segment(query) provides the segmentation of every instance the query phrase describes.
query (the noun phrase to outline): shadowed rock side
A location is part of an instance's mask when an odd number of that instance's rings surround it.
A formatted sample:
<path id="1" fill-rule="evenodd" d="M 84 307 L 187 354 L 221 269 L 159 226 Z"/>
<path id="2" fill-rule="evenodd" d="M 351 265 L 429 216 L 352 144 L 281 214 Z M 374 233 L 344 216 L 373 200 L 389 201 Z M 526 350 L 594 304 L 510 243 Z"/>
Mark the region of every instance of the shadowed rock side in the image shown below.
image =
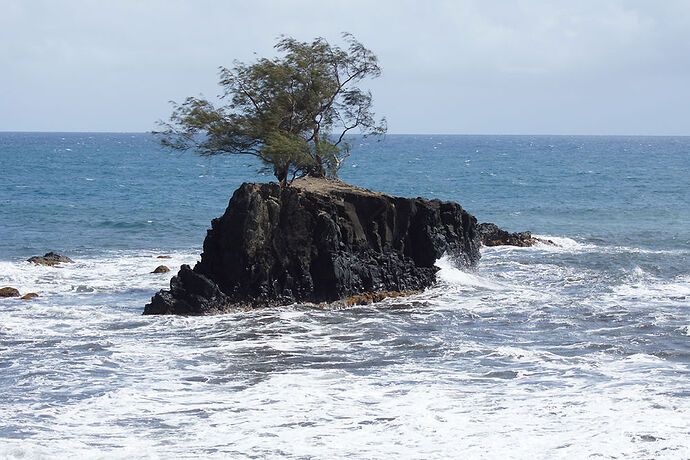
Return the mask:
<path id="1" fill-rule="evenodd" d="M 277 184 L 243 184 L 234 194 L 224 215 L 214 220 L 205 240 L 201 261 L 193 268 L 184 265 L 171 281 L 171 289 L 158 292 L 145 308 L 144 314 L 208 314 L 243 308 L 283 305 L 299 302 L 331 302 L 366 293 L 418 291 L 429 286 L 435 281 L 435 261 L 446 252 L 461 266 L 473 266 L 479 259 L 479 242 L 476 231 L 476 219 L 455 203 L 435 200 L 399 198 L 355 187 L 339 181 L 306 178 L 297 180 L 289 187 L 281 187 Z"/>
<path id="2" fill-rule="evenodd" d="M 498 246 L 505 245 L 521 247 L 530 247 L 539 242 L 551 245 L 556 245 L 550 240 L 533 237 L 529 231 L 516 233 L 510 233 L 499 228 L 494 223 L 482 223 L 477 228 L 481 244 L 485 246 Z"/>

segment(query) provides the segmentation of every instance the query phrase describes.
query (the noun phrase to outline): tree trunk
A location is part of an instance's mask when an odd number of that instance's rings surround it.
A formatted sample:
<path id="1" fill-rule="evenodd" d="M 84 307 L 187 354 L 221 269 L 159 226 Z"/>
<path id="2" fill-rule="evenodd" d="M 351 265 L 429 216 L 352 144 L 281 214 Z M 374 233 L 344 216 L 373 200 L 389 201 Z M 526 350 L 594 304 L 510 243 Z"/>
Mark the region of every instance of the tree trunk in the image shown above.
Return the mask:
<path id="1" fill-rule="evenodd" d="M 314 164 L 309 168 L 308 175 L 314 177 L 322 178 L 326 176 L 326 172 L 324 168 L 322 159 L 320 155 L 316 155 L 314 159 Z"/>
<path id="2" fill-rule="evenodd" d="M 310 168 L 309 166 L 308 175 L 314 177 L 322 178 L 326 176 L 326 172 L 323 165 L 323 160 L 320 154 L 320 147 L 319 128 L 318 123 L 314 129 L 313 139 L 314 141 L 314 163 Z"/>
<path id="3" fill-rule="evenodd" d="M 287 167 L 276 165 L 274 165 L 274 174 L 282 186 L 288 185 L 287 184 L 287 179 L 289 166 Z"/>

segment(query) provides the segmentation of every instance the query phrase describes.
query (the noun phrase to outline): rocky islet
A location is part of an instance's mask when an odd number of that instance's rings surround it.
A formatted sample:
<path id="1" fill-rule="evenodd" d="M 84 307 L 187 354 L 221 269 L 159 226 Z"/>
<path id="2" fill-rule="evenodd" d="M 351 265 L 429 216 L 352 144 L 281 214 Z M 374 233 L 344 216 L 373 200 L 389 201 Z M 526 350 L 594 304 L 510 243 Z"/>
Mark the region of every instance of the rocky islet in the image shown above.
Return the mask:
<path id="1" fill-rule="evenodd" d="M 415 292 L 435 283 L 436 260 L 446 253 L 460 266 L 470 267 L 476 264 L 480 256 L 476 219 L 456 203 L 420 198 L 400 198 L 360 188 L 335 180 L 302 178 L 285 188 L 276 183 L 260 184 L 244 183 L 234 194 L 224 215 L 214 220 L 205 240 L 201 260 L 194 268 L 184 265 L 171 281 L 170 289 L 159 291 L 145 308 L 144 314 L 212 314 L 236 309 L 283 305 L 299 302 L 321 303 L 342 301 L 365 294 Z"/>
<path id="2" fill-rule="evenodd" d="M 245 183 L 235 191 L 223 216 L 214 220 L 205 240 L 201 260 L 193 267 L 184 264 L 170 282 L 170 289 L 159 291 L 145 307 L 144 314 L 206 315 L 241 309 L 286 305 L 294 303 L 331 303 L 347 305 L 364 303 L 421 291 L 436 282 L 436 261 L 445 254 L 459 267 L 473 267 L 480 258 L 479 246 L 509 245 L 522 247 L 531 246 L 538 242 L 554 244 L 534 237 L 529 232 L 509 233 L 490 223 L 480 224 L 457 203 L 426 199 L 397 197 L 361 188 L 336 180 L 304 177 L 289 185 Z"/>

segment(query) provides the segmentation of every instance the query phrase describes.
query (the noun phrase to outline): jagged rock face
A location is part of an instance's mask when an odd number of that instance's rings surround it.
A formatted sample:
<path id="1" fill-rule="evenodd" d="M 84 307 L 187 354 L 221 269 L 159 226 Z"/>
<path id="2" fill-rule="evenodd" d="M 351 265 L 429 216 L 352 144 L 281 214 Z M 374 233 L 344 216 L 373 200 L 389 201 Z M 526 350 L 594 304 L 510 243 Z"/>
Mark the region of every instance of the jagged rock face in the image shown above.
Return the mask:
<path id="1" fill-rule="evenodd" d="M 201 261 L 192 269 L 184 266 L 171 282 L 171 290 L 158 293 L 146 307 L 144 314 L 206 314 L 237 308 L 282 305 L 298 302 L 331 302 L 357 294 L 388 291 L 404 292 L 425 289 L 435 281 L 435 261 L 446 252 L 460 265 L 471 266 L 479 260 L 479 242 L 476 231 L 476 219 L 455 203 L 433 200 L 400 198 L 373 192 L 333 181 L 306 179 L 287 188 L 276 184 L 243 184 L 234 194 L 224 215 L 214 220 L 205 240 Z"/>

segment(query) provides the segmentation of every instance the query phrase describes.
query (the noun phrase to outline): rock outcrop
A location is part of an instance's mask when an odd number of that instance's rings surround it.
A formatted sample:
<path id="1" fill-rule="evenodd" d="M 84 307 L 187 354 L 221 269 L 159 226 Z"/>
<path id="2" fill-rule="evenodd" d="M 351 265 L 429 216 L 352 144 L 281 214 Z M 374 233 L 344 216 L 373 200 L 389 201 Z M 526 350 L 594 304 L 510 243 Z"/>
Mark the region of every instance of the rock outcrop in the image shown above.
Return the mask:
<path id="1" fill-rule="evenodd" d="M 73 260 L 65 256 L 63 256 L 54 252 L 49 252 L 42 256 L 35 256 L 31 257 L 26 261 L 39 265 L 54 266 L 61 263 L 73 263 Z"/>
<path id="2" fill-rule="evenodd" d="M 332 302 L 363 294 L 419 291 L 434 283 L 437 269 L 434 264 L 443 254 L 447 254 L 460 266 L 473 266 L 480 258 L 476 219 L 455 203 L 436 200 L 401 198 L 374 192 L 332 180 L 304 178 L 296 180 L 289 188 L 274 183 L 262 184 L 244 183 L 234 194 L 224 215 L 214 220 L 205 240 L 201 260 L 193 269 L 186 265 L 171 279 L 170 290 L 159 291 L 145 308 L 144 314 L 209 314 L 244 308 L 284 305 L 296 302 Z"/>
<path id="3" fill-rule="evenodd" d="M 160 265 L 156 267 L 151 273 L 156 274 L 166 273 L 170 271 L 170 270 L 171 269 L 164 265 Z"/>
<path id="4" fill-rule="evenodd" d="M 530 247 L 539 242 L 550 245 L 554 245 L 553 241 L 533 237 L 529 231 L 516 233 L 510 233 L 501 229 L 492 223 L 482 223 L 477 228 L 481 244 L 488 247 L 493 246 L 507 245 L 521 247 Z"/>
<path id="5" fill-rule="evenodd" d="M 20 296 L 20 292 L 15 288 L 11 287 L 2 287 L 4 288 L 0 288 L 0 298 L 5 297 L 18 297 Z"/>

